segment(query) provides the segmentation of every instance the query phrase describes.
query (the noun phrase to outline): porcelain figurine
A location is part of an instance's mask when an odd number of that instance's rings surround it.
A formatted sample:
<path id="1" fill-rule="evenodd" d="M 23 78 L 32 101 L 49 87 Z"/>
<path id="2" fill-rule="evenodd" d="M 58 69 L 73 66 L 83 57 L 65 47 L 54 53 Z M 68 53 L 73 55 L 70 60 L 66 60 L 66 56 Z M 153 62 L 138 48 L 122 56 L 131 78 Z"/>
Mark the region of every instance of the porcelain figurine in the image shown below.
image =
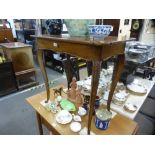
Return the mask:
<path id="1" fill-rule="evenodd" d="M 82 94 L 81 93 L 81 89 L 78 89 L 76 92 L 76 103 L 80 105 L 81 107 L 84 102 L 84 98 Z"/>
<path id="2" fill-rule="evenodd" d="M 67 93 L 67 96 L 70 101 L 75 101 L 76 97 L 76 91 L 77 87 L 76 78 L 74 77 L 73 76 L 72 81 L 70 84 L 70 88 Z"/>
<path id="3" fill-rule="evenodd" d="M 80 104 L 80 106 L 84 103 L 84 99 L 82 93 L 81 94 L 81 89 L 78 89 L 77 86 L 77 82 L 75 76 L 74 78 L 73 76 L 72 81 L 70 84 L 70 88 L 67 93 L 67 96 L 68 100 L 74 103 Z"/>

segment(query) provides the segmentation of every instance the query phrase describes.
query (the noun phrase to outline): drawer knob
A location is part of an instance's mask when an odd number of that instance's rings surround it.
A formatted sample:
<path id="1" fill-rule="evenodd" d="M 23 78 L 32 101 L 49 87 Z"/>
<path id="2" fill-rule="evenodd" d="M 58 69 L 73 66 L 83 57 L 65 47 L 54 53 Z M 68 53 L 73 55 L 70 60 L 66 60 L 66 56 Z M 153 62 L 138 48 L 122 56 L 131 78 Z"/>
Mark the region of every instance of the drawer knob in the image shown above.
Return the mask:
<path id="1" fill-rule="evenodd" d="M 55 41 L 53 44 L 54 47 L 58 47 L 58 45 Z"/>

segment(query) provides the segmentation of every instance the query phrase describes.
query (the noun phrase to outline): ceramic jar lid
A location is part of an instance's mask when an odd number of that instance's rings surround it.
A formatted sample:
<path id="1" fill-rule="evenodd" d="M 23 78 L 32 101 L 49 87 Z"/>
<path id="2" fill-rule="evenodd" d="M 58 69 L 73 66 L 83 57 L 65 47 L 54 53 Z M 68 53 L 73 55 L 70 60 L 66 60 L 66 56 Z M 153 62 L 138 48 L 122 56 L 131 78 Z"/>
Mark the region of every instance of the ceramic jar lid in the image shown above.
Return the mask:
<path id="1" fill-rule="evenodd" d="M 97 118 L 103 121 L 108 120 L 110 120 L 112 117 L 112 112 L 109 111 L 105 109 L 98 109 L 96 112 L 96 114 Z"/>

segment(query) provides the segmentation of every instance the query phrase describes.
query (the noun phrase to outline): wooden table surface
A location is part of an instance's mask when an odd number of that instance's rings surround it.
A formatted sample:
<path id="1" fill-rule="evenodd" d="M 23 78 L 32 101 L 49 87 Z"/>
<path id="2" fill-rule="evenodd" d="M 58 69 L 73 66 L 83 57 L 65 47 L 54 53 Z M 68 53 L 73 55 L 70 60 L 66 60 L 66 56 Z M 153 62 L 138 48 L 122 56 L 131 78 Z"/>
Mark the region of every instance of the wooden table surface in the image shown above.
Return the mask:
<path id="1" fill-rule="evenodd" d="M 11 42 L 9 43 L 1 43 L 0 46 L 3 46 L 1 47 L 11 49 L 14 48 L 20 48 L 29 47 L 33 47 L 31 45 L 22 43 L 20 42 Z"/>
<path id="2" fill-rule="evenodd" d="M 35 95 L 26 99 L 26 100 L 35 110 L 41 117 L 43 122 L 48 129 L 54 133 L 52 134 L 70 135 L 76 135 L 80 133 L 75 133 L 70 130 L 70 124 L 64 125 L 57 123 L 55 118 L 56 114 L 53 114 L 53 113 L 46 110 L 40 103 L 42 100 L 46 99 L 46 92 L 42 92 L 40 93 Z M 95 127 L 95 123 L 94 116 L 93 117 L 91 125 L 91 131 L 96 134 L 99 135 L 128 135 L 135 134 L 137 130 L 137 123 L 119 114 L 118 114 L 111 120 L 109 128 L 106 130 L 100 130 Z M 88 115 L 87 115 L 83 117 L 82 118 L 82 124 L 81 122 L 82 128 L 87 127 L 88 117 Z M 50 100 L 53 100 L 54 98 L 52 89 L 50 89 Z M 64 92 L 63 95 L 64 96 L 65 96 Z"/>

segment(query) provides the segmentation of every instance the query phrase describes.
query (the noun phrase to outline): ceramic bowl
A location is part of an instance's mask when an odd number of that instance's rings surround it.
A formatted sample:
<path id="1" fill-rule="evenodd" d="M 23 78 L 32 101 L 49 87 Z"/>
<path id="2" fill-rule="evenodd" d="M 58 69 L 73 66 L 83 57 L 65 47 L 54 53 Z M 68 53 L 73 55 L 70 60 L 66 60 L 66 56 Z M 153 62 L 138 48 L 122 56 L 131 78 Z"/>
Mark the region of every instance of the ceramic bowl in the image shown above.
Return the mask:
<path id="1" fill-rule="evenodd" d="M 113 26 L 109 25 L 88 25 L 89 35 L 95 37 L 105 37 L 109 35 L 113 29 Z"/>
<path id="2" fill-rule="evenodd" d="M 116 93 L 115 93 L 113 97 L 113 103 L 121 106 L 122 105 L 124 104 L 128 96 L 128 95 L 129 94 L 124 91 L 120 91 Z"/>

